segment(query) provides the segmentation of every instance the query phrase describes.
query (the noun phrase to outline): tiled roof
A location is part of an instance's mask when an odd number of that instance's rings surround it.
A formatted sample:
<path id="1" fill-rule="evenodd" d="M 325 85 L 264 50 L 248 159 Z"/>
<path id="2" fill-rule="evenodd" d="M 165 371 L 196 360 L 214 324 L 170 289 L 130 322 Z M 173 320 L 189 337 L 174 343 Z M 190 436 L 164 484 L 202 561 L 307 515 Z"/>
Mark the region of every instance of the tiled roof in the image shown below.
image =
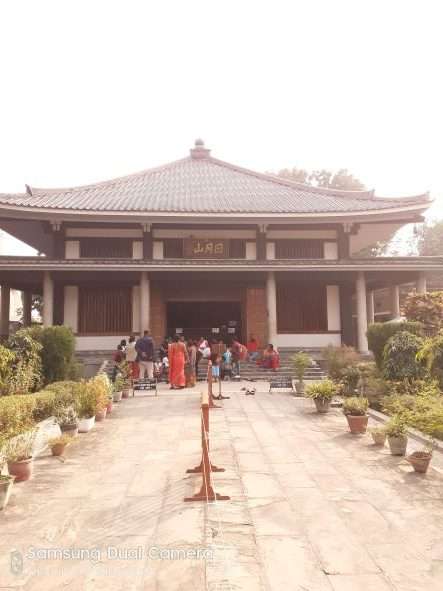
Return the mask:
<path id="1" fill-rule="evenodd" d="M 376 198 L 373 191 L 344 191 L 313 187 L 282 178 L 250 171 L 213 158 L 200 140 L 192 151 L 190 156 L 163 166 L 113 180 L 84 186 L 60 189 L 27 188 L 27 192 L 22 194 L 0 194 L 0 206 L 41 209 L 101 212 L 135 212 L 219 214 L 254 213 L 261 214 L 338 213 L 376 211 L 403 208 L 416 205 L 425 208 L 430 199 L 427 194 L 405 198 Z"/>

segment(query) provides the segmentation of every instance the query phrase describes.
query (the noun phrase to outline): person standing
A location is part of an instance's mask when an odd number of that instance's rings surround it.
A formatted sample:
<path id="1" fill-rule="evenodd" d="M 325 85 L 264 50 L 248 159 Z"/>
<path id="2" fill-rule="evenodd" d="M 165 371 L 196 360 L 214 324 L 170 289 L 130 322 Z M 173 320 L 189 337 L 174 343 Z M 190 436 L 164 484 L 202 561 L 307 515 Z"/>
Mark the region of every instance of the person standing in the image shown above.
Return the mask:
<path id="1" fill-rule="evenodd" d="M 143 379 L 146 375 L 149 379 L 153 379 L 154 375 L 154 342 L 147 329 L 145 330 L 142 338 L 139 338 L 136 343 L 135 348 L 137 352 L 137 359 L 140 370 L 140 378 Z"/>
<path id="2" fill-rule="evenodd" d="M 132 379 L 137 379 L 139 376 L 139 368 L 137 360 L 136 340 L 135 336 L 131 335 L 125 351 L 126 355 L 126 360 L 129 364 L 131 368 L 131 375 Z"/>
<path id="3" fill-rule="evenodd" d="M 169 370 L 169 377 L 170 389 L 183 389 L 185 386 L 185 363 L 189 361 L 188 353 L 185 345 L 182 341 L 181 343 L 179 335 L 175 335 L 172 342 L 168 348 Z"/>
<path id="4" fill-rule="evenodd" d="M 188 341 L 188 347 L 187 347 L 189 362 L 187 366 L 185 371 L 186 377 L 186 387 L 194 387 L 196 384 L 196 368 L 197 348 L 196 343 L 192 339 Z"/>
<path id="5" fill-rule="evenodd" d="M 236 336 L 234 336 L 232 342 L 231 348 L 232 370 L 234 377 L 240 377 L 240 367 L 241 349 L 242 345 L 238 341 Z"/>

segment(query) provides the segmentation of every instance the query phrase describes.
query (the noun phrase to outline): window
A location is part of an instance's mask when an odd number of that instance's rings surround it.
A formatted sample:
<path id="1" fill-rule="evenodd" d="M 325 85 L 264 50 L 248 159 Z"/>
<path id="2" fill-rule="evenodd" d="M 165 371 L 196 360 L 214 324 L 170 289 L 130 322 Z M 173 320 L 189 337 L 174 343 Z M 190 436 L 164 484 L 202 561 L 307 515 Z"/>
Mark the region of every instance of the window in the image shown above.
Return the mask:
<path id="1" fill-rule="evenodd" d="M 279 333 L 318 333 L 327 332 L 328 328 L 327 323 L 327 301 L 326 286 L 320 283 L 301 282 L 296 284 L 288 282 L 279 282 L 277 285 L 277 325 Z"/>
<path id="2" fill-rule="evenodd" d="M 323 249 L 323 240 L 307 239 L 308 240 L 295 239 L 288 239 L 286 240 L 275 240 L 275 255 L 276 259 L 313 259 L 317 258 L 321 259 L 324 258 Z"/>
<path id="3" fill-rule="evenodd" d="M 80 258 L 132 258 L 132 240 L 124 238 L 82 238 L 80 241 Z"/>
<path id="4" fill-rule="evenodd" d="M 184 254 L 183 243 L 183 239 L 163 239 L 164 251 L 164 258 L 183 258 Z"/>
<path id="5" fill-rule="evenodd" d="M 132 291 L 131 287 L 127 286 L 118 287 L 114 286 L 108 286 L 104 287 L 80 287 L 79 292 L 79 334 L 111 334 L 115 335 L 128 334 L 132 333 Z"/>

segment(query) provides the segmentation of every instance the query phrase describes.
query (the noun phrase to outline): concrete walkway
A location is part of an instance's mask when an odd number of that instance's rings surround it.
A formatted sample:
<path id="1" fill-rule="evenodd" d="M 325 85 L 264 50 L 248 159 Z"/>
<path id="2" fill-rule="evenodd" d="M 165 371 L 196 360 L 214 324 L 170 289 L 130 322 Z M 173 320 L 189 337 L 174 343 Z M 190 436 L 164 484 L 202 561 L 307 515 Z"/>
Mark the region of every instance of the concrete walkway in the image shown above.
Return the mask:
<path id="1" fill-rule="evenodd" d="M 369 436 L 351 436 L 340 410 L 324 416 L 315 413 L 310 402 L 292 397 L 289 393 L 258 391 L 255 396 L 245 396 L 238 385 L 225 384 L 225 391 L 236 389 L 220 410 L 211 411 L 211 453 L 213 463 L 226 468 L 226 472 L 213 475 L 216 491 L 231 496 L 231 500 L 209 504 L 182 502 L 199 488 L 201 477 L 184 472 L 200 462 L 199 391 L 161 391 L 158 397 L 143 396 L 123 401 L 103 423 L 99 423 L 90 434 L 80 435 L 68 451 L 65 463 L 46 455 L 36 461 L 35 479 L 15 486 L 9 507 L 0 514 L 0 589 L 51 590 L 242 591 L 388 591 L 440 591 L 443 587 L 443 474 L 434 468 L 425 477 L 414 474 L 407 462 L 373 446 Z M 14 575 L 10 568 L 11 550 L 20 570 L 20 552 L 23 558 L 23 572 Z M 75 555 L 82 550 L 85 554 L 82 561 Z M 65 550 L 65 560 L 55 556 Z M 37 548 L 43 559 L 36 560 Z M 266 390 L 265 383 L 256 388 Z"/>

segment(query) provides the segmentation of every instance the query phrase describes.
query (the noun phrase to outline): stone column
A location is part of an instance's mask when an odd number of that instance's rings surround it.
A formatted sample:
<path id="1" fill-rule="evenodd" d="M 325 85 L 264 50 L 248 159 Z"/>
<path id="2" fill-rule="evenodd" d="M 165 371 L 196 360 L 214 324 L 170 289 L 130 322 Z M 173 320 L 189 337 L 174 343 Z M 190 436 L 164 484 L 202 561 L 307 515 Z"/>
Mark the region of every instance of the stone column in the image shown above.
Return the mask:
<path id="1" fill-rule="evenodd" d="M 400 297 L 399 286 L 397 285 L 391 285 L 390 291 L 391 299 L 391 313 L 392 319 L 396 319 L 400 317 Z"/>
<path id="2" fill-rule="evenodd" d="M 144 331 L 150 329 L 150 283 L 148 273 L 143 270 L 140 275 L 140 333 L 142 337 Z"/>
<path id="3" fill-rule="evenodd" d="M 366 294 L 366 282 L 364 272 L 359 272 L 356 281 L 356 293 L 357 315 L 357 340 L 359 352 L 364 354 L 368 353 L 368 343 L 366 334 L 367 330 L 367 317 Z"/>
<path id="4" fill-rule="evenodd" d="M 368 324 L 371 324 L 375 322 L 375 308 L 374 295 L 374 291 L 370 289 L 367 293 L 367 306 Z"/>
<path id="5" fill-rule="evenodd" d="M 9 335 L 9 329 L 10 307 L 10 286 L 2 284 L 0 291 L 1 304 L 0 315 L 0 338 L 7 338 Z"/>
<path id="6" fill-rule="evenodd" d="M 426 294 L 427 290 L 427 285 L 426 274 L 422 272 L 421 272 L 417 281 L 416 288 L 418 293 L 421 294 Z"/>
<path id="7" fill-rule="evenodd" d="M 31 318 L 32 306 L 32 292 L 28 290 L 24 290 L 22 294 L 23 316 L 23 323 L 25 327 L 31 326 L 32 316 Z"/>
<path id="8" fill-rule="evenodd" d="M 43 326 L 45 327 L 53 325 L 54 309 L 54 287 L 52 277 L 50 272 L 46 271 L 45 270 L 43 280 L 43 312 L 42 316 Z"/>
<path id="9" fill-rule="evenodd" d="M 268 271 L 266 286 L 267 306 L 268 330 L 268 343 L 275 343 L 277 332 L 277 309 L 276 286 L 275 275 L 273 271 Z"/>

